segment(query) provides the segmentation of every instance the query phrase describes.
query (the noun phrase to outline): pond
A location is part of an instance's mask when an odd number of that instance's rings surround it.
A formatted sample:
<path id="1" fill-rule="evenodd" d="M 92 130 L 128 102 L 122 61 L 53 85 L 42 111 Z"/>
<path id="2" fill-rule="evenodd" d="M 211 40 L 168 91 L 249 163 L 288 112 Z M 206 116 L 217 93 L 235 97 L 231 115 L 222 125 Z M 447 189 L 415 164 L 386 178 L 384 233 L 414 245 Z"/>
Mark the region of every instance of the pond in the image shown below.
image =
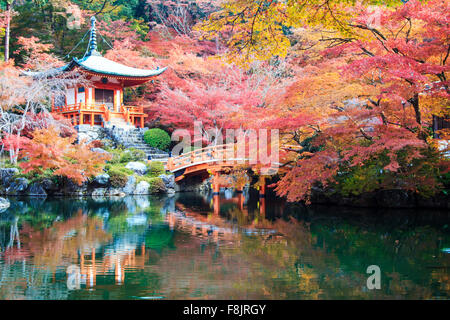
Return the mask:
<path id="1" fill-rule="evenodd" d="M 131 197 L 111 199 L 11 199 L 11 207 L 0 215 L 0 299 L 266 299 L 448 299 L 450 295 L 450 241 L 449 212 L 430 210 L 413 210 L 361 209 L 338 207 L 307 207 L 297 204 L 288 204 L 272 197 L 260 199 L 257 192 L 238 194 L 227 191 L 219 197 L 189 193 L 166 197 Z M 378 266 L 380 271 L 380 289 L 368 289 L 367 280 L 371 275 L 366 269 L 372 265 Z"/>

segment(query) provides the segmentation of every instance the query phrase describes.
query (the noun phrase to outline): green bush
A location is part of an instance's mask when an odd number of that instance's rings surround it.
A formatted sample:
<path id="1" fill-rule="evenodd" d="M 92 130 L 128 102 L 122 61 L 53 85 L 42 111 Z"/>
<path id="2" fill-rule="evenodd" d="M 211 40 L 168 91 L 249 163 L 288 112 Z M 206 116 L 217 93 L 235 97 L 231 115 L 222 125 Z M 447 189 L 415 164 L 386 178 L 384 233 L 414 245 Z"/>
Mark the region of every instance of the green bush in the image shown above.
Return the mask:
<path id="1" fill-rule="evenodd" d="M 133 175 L 133 171 L 124 167 L 123 165 L 119 164 L 109 164 L 105 166 L 105 168 L 109 176 L 110 176 L 110 182 L 113 187 L 120 188 L 125 187 L 126 184 L 128 180 L 128 176 Z"/>
<path id="2" fill-rule="evenodd" d="M 162 179 L 158 177 L 141 176 L 137 176 L 137 183 L 142 182 L 140 181 L 145 181 L 150 184 L 149 190 L 151 194 L 155 194 L 164 192 L 166 189 L 165 185 Z"/>
<path id="3" fill-rule="evenodd" d="M 133 148 L 126 149 L 120 148 L 116 148 L 118 149 L 109 149 L 108 152 L 112 155 L 112 159 L 108 163 L 114 164 L 127 163 L 133 161 L 139 161 L 146 160 L 146 155 L 144 151 Z"/>
<path id="4" fill-rule="evenodd" d="M 160 149 L 160 150 L 167 151 L 170 145 L 171 141 L 171 139 L 168 133 L 161 129 L 155 128 L 149 130 L 144 133 L 144 140 L 149 146 Z"/>
<path id="5" fill-rule="evenodd" d="M 147 175 L 152 177 L 156 177 L 160 175 L 165 173 L 164 163 L 157 161 L 151 161 L 148 166 L 149 168 Z"/>
<path id="6" fill-rule="evenodd" d="M 155 194 L 164 192 L 166 189 L 165 185 L 162 179 L 158 177 L 156 178 L 152 178 L 152 180 L 150 184 L 150 193 Z"/>

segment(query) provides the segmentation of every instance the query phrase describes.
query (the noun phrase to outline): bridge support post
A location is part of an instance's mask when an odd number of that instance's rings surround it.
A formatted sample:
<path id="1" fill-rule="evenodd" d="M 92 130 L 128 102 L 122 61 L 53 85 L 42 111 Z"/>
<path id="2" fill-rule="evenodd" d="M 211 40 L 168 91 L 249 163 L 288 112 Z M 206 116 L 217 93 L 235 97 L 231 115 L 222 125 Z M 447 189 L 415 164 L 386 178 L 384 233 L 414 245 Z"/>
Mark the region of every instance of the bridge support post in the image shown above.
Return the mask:
<path id="1" fill-rule="evenodd" d="M 265 197 L 266 191 L 266 178 L 264 176 L 260 176 L 259 181 L 259 194 L 260 198 L 261 198 Z"/>
<path id="2" fill-rule="evenodd" d="M 214 215 L 219 216 L 220 214 L 220 188 L 219 173 L 215 171 L 213 173 L 212 171 L 213 177 L 212 185 L 213 189 L 213 199 Z"/>
<path id="3" fill-rule="evenodd" d="M 261 197 L 259 201 L 259 209 L 261 218 L 265 218 L 266 210 L 266 199 L 263 197 Z"/>
<path id="4" fill-rule="evenodd" d="M 220 191 L 220 187 L 219 174 L 218 172 L 214 172 L 213 175 L 213 179 L 212 183 L 213 187 L 213 195 L 219 195 Z"/>

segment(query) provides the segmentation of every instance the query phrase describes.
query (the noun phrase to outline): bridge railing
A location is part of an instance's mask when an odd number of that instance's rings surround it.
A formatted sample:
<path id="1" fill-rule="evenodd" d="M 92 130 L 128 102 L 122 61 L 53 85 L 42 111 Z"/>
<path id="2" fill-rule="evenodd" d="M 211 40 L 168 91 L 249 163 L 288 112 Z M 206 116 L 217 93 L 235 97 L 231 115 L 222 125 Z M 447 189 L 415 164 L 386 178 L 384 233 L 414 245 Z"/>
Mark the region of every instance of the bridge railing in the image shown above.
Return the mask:
<path id="1" fill-rule="evenodd" d="M 237 143 L 232 143 L 230 144 L 226 144 L 206 147 L 189 152 L 173 158 L 169 158 L 167 165 L 167 170 L 174 172 L 175 171 L 195 165 L 218 162 L 218 164 L 235 165 L 243 164 L 247 163 L 254 164 L 258 163 L 258 156 L 256 150 L 251 150 L 248 148 L 239 148 L 241 145 Z M 279 167 L 280 163 L 278 161 L 270 163 L 270 167 Z M 284 149 L 288 150 L 296 146 L 282 146 L 281 149 Z"/>
<path id="2" fill-rule="evenodd" d="M 219 161 L 226 162 L 224 161 L 236 160 L 236 152 L 237 144 L 225 144 L 223 145 L 211 146 L 189 152 L 176 157 L 170 158 L 167 165 L 167 169 L 171 171 L 177 170 L 188 166 L 193 164 L 197 164 L 213 162 Z"/>

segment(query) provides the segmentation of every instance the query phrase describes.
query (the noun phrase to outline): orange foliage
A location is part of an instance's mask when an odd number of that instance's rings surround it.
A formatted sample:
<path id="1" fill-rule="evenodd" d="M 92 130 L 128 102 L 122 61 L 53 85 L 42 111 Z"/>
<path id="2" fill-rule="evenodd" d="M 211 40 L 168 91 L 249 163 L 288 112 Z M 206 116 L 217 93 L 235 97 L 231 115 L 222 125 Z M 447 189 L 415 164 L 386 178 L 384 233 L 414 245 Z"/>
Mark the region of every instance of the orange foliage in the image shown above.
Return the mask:
<path id="1" fill-rule="evenodd" d="M 28 159 L 20 164 L 25 173 L 31 172 L 42 173 L 46 170 L 52 170 L 54 175 L 66 177 L 80 185 L 89 178 L 102 172 L 105 161 L 109 160 L 109 156 L 91 151 L 90 146 L 82 142 L 74 145 L 75 137 L 61 137 L 58 131 L 53 127 L 46 129 L 38 129 L 33 132 L 33 139 L 27 139 L 23 143 L 20 159 Z"/>

